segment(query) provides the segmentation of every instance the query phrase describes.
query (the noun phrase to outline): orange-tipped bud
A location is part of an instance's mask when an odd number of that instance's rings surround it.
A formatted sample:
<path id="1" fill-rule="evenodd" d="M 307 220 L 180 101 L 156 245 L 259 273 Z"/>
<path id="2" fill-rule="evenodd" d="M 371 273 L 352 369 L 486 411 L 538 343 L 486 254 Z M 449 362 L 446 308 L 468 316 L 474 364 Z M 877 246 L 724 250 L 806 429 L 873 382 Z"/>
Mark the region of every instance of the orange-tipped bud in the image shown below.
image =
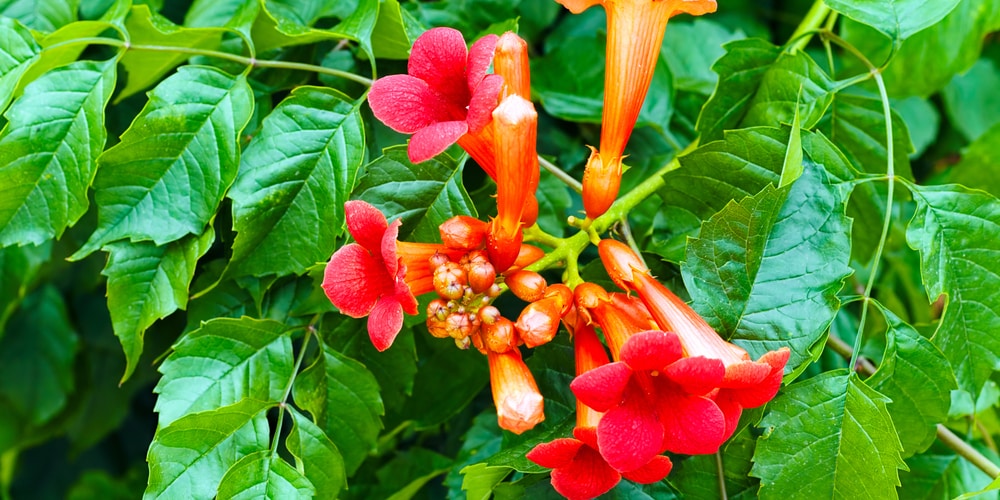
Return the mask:
<path id="1" fill-rule="evenodd" d="M 532 428 L 544 419 L 544 400 L 538 389 L 534 379 L 524 362 L 518 349 L 513 349 L 504 353 L 488 352 L 491 385 L 494 401 L 497 407 L 498 423 L 501 428 L 520 434 Z"/>
<path id="2" fill-rule="evenodd" d="M 487 235 L 487 241 L 486 248 L 491 262 L 496 270 L 501 272 L 507 270 L 514 265 L 520 253 L 523 240 L 523 234 L 520 228 L 520 222 L 517 223 L 517 229 L 507 233 L 506 229 L 498 228 L 498 223 L 499 219 L 495 219 L 491 225 L 494 229 Z"/>
<path id="3" fill-rule="evenodd" d="M 522 311 L 515 325 L 521 338 L 528 347 L 532 348 L 551 342 L 558 330 L 561 316 L 560 311 L 560 297 L 547 297 L 527 305 Z"/>
<path id="4" fill-rule="evenodd" d="M 485 326 L 492 325 L 502 318 L 500 311 L 494 306 L 486 306 L 479 309 L 478 316 L 481 322 Z"/>
<path id="5" fill-rule="evenodd" d="M 537 191 L 537 184 L 532 191 L 533 195 L 526 198 L 521 217 L 524 227 L 530 227 L 537 222 L 539 208 L 536 196 L 534 196 L 535 191 Z"/>
<path id="6" fill-rule="evenodd" d="M 511 95 L 518 95 L 525 99 L 530 99 L 530 68 L 528 58 L 528 47 L 526 42 L 513 32 L 505 32 L 498 40 L 493 61 L 495 74 L 501 75 L 504 79 L 504 86 L 502 91 L 501 98 Z"/>
<path id="7" fill-rule="evenodd" d="M 634 271 L 644 272 L 648 270 L 637 255 L 625 244 L 615 240 L 606 239 L 600 241 L 598 247 L 600 258 L 611 278 L 622 290 L 632 290 L 630 283 L 634 280 Z"/>
<path id="8" fill-rule="evenodd" d="M 473 292 L 477 294 L 482 294 L 487 292 L 495 283 L 496 273 L 494 266 L 489 262 L 482 262 L 480 263 L 470 264 L 468 268 L 468 283 Z"/>
<path id="9" fill-rule="evenodd" d="M 451 262 L 447 262 L 446 264 L 435 269 L 433 281 L 435 291 L 442 297 L 453 300 L 461 299 L 465 292 L 465 288 L 468 282 L 466 273 L 458 264 Z"/>
<path id="10" fill-rule="evenodd" d="M 457 340 L 464 339 L 479 330 L 480 324 L 479 319 L 466 313 L 455 312 L 448 315 L 445 321 L 447 330 L 449 336 Z"/>
<path id="11" fill-rule="evenodd" d="M 440 319 L 435 316 L 429 315 L 426 321 L 426 323 L 429 333 L 436 338 L 446 338 L 450 337 L 447 320 Z"/>
<path id="12" fill-rule="evenodd" d="M 447 247 L 455 249 L 466 250 L 471 250 L 483 247 L 488 229 L 488 223 L 468 216 L 456 216 L 447 220 L 439 226 L 439 229 L 443 244 Z"/>
<path id="13" fill-rule="evenodd" d="M 518 255 L 511 269 L 521 269 L 530 265 L 542 258 L 545 254 L 545 251 L 540 248 L 530 245 L 522 244 Z"/>
<path id="14" fill-rule="evenodd" d="M 613 203 L 617 197 L 620 187 L 622 171 L 622 156 L 614 156 L 606 158 L 599 152 L 592 149 L 592 153 L 586 165 L 582 183 L 584 208 L 588 218 L 594 219 L 605 213 Z"/>
<path id="15" fill-rule="evenodd" d="M 574 301 L 574 292 L 567 286 L 561 283 L 557 283 L 547 287 L 544 294 L 544 297 L 553 299 L 558 306 L 560 317 L 565 316 L 568 312 Z"/>
<path id="16" fill-rule="evenodd" d="M 511 95 L 503 99 L 493 112 L 497 174 L 497 217 L 492 223 L 487 245 L 491 260 L 498 271 L 505 271 L 513 264 L 517 257 L 522 239 L 521 230 L 521 215 L 527 198 L 534 195 L 538 177 L 538 168 L 536 147 L 537 129 L 537 114 L 531 102 L 517 95 Z"/>
<path id="17" fill-rule="evenodd" d="M 546 291 L 547 284 L 545 279 L 538 272 L 523 270 L 519 270 L 505 274 L 505 282 L 513 294 L 520 299 L 526 302 L 534 302 L 542 298 Z"/>
<path id="18" fill-rule="evenodd" d="M 499 316 L 490 324 L 483 325 L 481 329 L 481 335 L 485 348 L 489 351 L 496 353 L 503 353 L 516 348 L 519 340 L 515 326 L 509 319 Z"/>

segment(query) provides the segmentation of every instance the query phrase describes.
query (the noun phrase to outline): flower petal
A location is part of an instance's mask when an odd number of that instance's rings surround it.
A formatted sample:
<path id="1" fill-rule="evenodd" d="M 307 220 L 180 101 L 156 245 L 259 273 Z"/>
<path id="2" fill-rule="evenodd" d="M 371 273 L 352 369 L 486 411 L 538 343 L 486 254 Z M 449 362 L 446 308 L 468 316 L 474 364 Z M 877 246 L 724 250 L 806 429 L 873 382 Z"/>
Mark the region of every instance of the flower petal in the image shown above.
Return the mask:
<path id="1" fill-rule="evenodd" d="M 601 366 L 577 376 L 570 385 L 571 390 L 581 402 L 597 411 L 606 411 L 622 402 L 625 389 L 632 375 L 632 371 L 624 362 L 616 362 Z"/>
<path id="2" fill-rule="evenodd" d="M 635 371 L 661 371 L 682 357 L 682 348 L 676 333 L 651 330 L 633 334 L 623 345 L 621 351 L 621 360 L 625 362 Z"/>
<path id="3" fill-rule="evenodd" d="M 786 346 L 778 350 L 765 353 L 755 365 L 768 367 L 769 371 L 764 378 L 753 384 L 741 385 L 737 388 L 724 390 L 731 393 L 731 397 L 744 408 L 754 408 L 760 406 L 773 399 L 781 384 L 784 372 L 784 366 L 789 358 L 790 352 Z"/>
<path id="4" fill-rule="evenodd" d="M 666 368 L 666 376 L 685 389 L 687 393 L 695 395 L 705 395 L 712 390 L 719 387 L 726 373 L 726 369 L 721 360 L 697 356 L 699 357 L 684 357 Z"/>
<path id="5" fill-rule="evenodd" d="M 493 60 L 499 36 L 493 34 L 489 34 L 477 40 L 469 49 L 466 68 L 467 86 L 470 92 L 474 91 L 486 75 L 487 71 Z"/>
<path id="6" fill-rule="evenodd" d="M 375 348 L 380 352 L 384 351 L 390 347 L 401 329 L 403 322 L 403 311 L 399 302 L 389 297 L 384 297 L 375 305 L 370 314 L 368 320 L 368 329 L 370 338 Z"/>
<path id="7" fill-rule="evenodd" d="M 575 14 L 579 14 L 588 8 L 594 5 L 600 5 L 603 0 L 556 0 L 557 2 L 565 7 Z"/>
<path id="8" fill-rule="evenodd" d="M 714 13 L 717 9 L 717 4 L 716 0 L 674 0 L 672 16 L 682 13 L 685 13 L 693 15 L 702 15 L 708 13 Z"/>
<path id="9" fill-rule="evenodd" d="M 331 258 L 325 269 L 322 287 L 330 301 L 343 313 L 352 317 L 359 318 L 368 315 L 381 295 L 388 278 L 380 259 L 374 257 L 360 245 L 353 243 L 338 249 Z"/>
<path id="10" fill-rule="evenodd" d="M 474 90 L 468 105 L 468 112 L 466 120 L 469 125 L 469 130 L 475 133 L 481 130 L 489 123 L 492 118 L 492 113 L 498 104 L 499 93 L 503 86 L 503 78 L 498 75 L 488 75 L 482 81 Z"/>
<path id="11" fill-rule="evenodd" d="M 559 438 L 550 442 L 538 444 L 524 456 L 530 460 L 543 467 L 550 468 L 556 468 L 568 466 L 572 461 L 580 448 L 585 444 L 576 439 L 568 438 Z"/>
<path id="12" fill-rule="evenodd" d="M 376 256 L 380 256 L 380 251 L 384 235 L 388 225 L 387 219 L 380 210 L 368 203 L 360 200 L 353 200 L 344 203 L 345 217 L 348 230 L 357 243 Z"/>
<path id="13" fill-rule="evenodd" d="M 619 471 L 630 471 L 642 467 L 660 452 L 664 439 L 664 427 L 657 418 L 653 407 L 643 395 L 637 384 L 629 384 L 622 404 L 607 411 L 598 426 L 598 443 L 601 454 L 611 467 Z"/>
<path id="14" fill-rule="evenodd" d="M 397 240 L 399 227 L 401 226 L 401 221 L 397 219 L 387 226 L 378 247 L 388 275 L 397 281 L 402 280 L 405 275 L 404 271 L 403 276 L 398 276 L 399 266 L 398 244 Z"/>
<path id="15" fill-rule="evenodd" d="M 375 116 L 392 129 L 402 133 L 411 134 L 436 122 L 454 120 L 464 115 L 463 109 L 458 109 L 433 90 L 426 81 L 407 75 L 391 75 L 376 80 L 372 85 L 368 95 L 368 102 Z"/>
<path id="16" fill-rule="evenodd" d="M 466 82 L 467 49 L 464 38 L 458 30 L 442 27 L 431 29 L 422 34 L 414 43 L 408 64 L 408 74 L 424 81 L 450 104 L 464 108 L 469 98 L 469 92 Z"/>
<path id="17" fill-rule="evenodd" d="M 714 400 L 717 405 L 723 413 L 725 420 L 726 430 L 723 437 L 724 440 L 732 436 L 737 428 L 742 411 L 742 406 L 732 399 L 732 390 L 725 389 L 720 391 Z"/>
<path id="18" fill-rule="evenodd" d="M 581 500 L 594 498 L 603 494 L 612 489 L 620 481 L 621 475 L 608 465 L 598 452 L 592 448 L 583 445 L 580 449 L 572 463 L 565 467 L 556 469 L 552 472 L 551 481 L 553 488 L 569 500 Z"/>
<path id="19" fill-rule="evenodd" d="M 673 453 L 688 454 L 710 454 L 716 452 L 726 438 L 726 424 L 725 417 L 719 407 L 710 398 L 699 396 L 689 396 L 677 390 L 669 394 L 661 393 L 659 399 L 659 417 L 665 430 L 663 448 Z"/>
<path id="20" fill-rule="evenodd" d="M 429 125 L 415 133 L 411 138 L 408 149 L 408 155 L 411 162 L 416 163 L 428 160 L 441 153 L 454 143 L 468 131 L 468 124 L 464 121 L 444 121 Z"/>
<path id="21" fill-rule="evenodd" d="M 624 477 L 632 481 L 643 484 L 650 484 L 661 481 L 668 475 L 672 468 L 672 462 L 667 456 L 657 455 L 645 465 L 635 470 L 623 473 Z"/>

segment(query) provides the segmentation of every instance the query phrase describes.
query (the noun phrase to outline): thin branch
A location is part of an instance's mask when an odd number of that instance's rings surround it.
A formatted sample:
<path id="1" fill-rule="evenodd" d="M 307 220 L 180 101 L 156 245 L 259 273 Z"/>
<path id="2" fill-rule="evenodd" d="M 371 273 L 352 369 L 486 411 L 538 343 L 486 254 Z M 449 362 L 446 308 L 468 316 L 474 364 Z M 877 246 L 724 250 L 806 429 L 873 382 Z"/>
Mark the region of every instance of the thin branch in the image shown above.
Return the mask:
<path id="1" fill-rule="evenodd" d="M 582 184 L 557 166 L 540 155 L 539 154 L 538 159 L 540 166 L 559 179 L 576 192 L 578 193 L 582 193 Z"/>

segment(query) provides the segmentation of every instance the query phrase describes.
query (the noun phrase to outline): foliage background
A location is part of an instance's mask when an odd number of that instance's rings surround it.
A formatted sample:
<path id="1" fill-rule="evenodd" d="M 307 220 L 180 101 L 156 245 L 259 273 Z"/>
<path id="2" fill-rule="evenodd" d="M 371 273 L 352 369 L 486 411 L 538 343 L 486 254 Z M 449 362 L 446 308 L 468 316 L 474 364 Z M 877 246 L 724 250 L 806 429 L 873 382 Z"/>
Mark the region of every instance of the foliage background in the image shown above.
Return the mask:
<path id="1" fill-rule="evenodd" d="M 408 46 L 428 26 L 455 26 L 469 39 L 516 28 L 532 47 L 534 93 L 540 109 L 540 152 L 579 179 L 588 144 L 597 144 L 602 103 L 604 17 L 598 8 L 573 17 L 554 2 L 506 0 L 407 2 L 369 0 L 253 1 L 0 0 L 0 268 L 0 486 L 9 498 L 104 498 L 223 496 L 266 487 L 272 496 L 313 493 L 353 498 L 538 497 L 553 495 L 541 470 L 522 458 L 534 443 L 567 434 L 572 425 L 572 352 L 565 337 L 534 352 L 529 361 L 547 398 L 547 423 L 520 437 L 498 431 L 483 358 L 429 338 L 419 318 L 412 318 L 391 351 L 376 355 L 360 322 L 339 316 L 317 290 L 318 267 L 345 238 L 341 207 L 348 198 L 362 198 L 404 221 L 401 238 L 435 241 L 437 224 L 453 214 L 492 214 L 490 180 L 465 164 L 460 151 L 417 166 L 407 163 L 400 136 L 373 119 L 363 100 L 365 77 L 403 72 Z M 993 0 L 828 0 L 841 14 L 832 30 L 845 41 L 826 51 L 818 36 L 801 52 L 781 51 L 800 25 L 819 28 L 811 2 L 723 0 L 714 16 L 671 20 L 650 95 L 631 141 L 623 192 L 653 177 L 700 135 L 700 148 L 682 157 L 657 192 L 629 214 L 635 237 L 660 279 L 689 296 L 712 325 L 756 355 L 782 344 L 793 348 L 791 382 L 765 410 L 745 414 L 742 428 L 720 454 L 730 497 L 822 496 L 948 498 L 985 487 L 990 478 L 936 438 L 940 422 L 996 463 L 1000 299 L 996 293 L 1000 266 L 1000 124 L 1000 2 Z M 679 459 L 666 483 L 643 487 L 623 482 L 609 496 L 716 498 L 719 480 L 714 456 Z M 552 176 L 542 175 L 540 225 L 557 237 L 572 234 L 564 219 L 582 210 L 578 196 Z M 893 117 L 889 142 L 879 90 L 850 46 L 881 67 Z M 848 376 L 851 344 L 879 370 Z M 885 167 L 890 156 L 897 180 L 889 206 Z M 582 267 L 584 278 L 607 283 L 599 264 Z"/>

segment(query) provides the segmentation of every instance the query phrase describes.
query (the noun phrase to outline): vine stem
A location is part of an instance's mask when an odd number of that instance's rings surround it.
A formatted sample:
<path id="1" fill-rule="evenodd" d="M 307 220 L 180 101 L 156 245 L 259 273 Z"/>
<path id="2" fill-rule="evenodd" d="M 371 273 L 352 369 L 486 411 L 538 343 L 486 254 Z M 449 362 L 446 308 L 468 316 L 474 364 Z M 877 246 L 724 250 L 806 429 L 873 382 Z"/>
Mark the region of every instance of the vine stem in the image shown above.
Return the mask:
<path id="1" fill-rule="evenodd" d="M 371 86 L 373 80 L 349 72 L 310 64 L 273 60 L 258 59 L 215 50 L 187 47 L 135 44 L 111 38 L 101 37 L 85 37 L 65 41 L 46 47 L 45 50 L 71 45 L 82 44 L 105 45 L 130 50 L 160 52 L 170 52 L 211 57 L 232 61 L 251 67 L 270 68 L 309 71 L 350 80 L 366 86 Z"/>
<path id="2" fill-rule="evenodd" d="M 942 424 L 936 424 L 936 438 L 949 448 L 994 479 L 1000 476 L 1000 468 L 974 448 L 956 435 L 952 431 Z M 844 358 L 857 359 L 857 354 L 848 344 L 838 337 L 831 335 L 828 340 L 827 345 L 835 352 Z M 857 371 L 868 376 L 875 374 L 876 368 L 869 360 L 862 358 L 859 363 L 850 365 Z"/>
<path id="3" fill-rule="evenodd" d="M 540 155 L 539 154 L 538 160 L 541 167 L 545 169 L 563 182 L 577 193 L 582 193 L 582 184 L 557 166 Z"/>
<path id="4" fill-rule="evenodd" d="M 277 449 L 285 414 L 288 411 L 286 407 L 288 399 L 291 393 L 296 376 L 298 374 L 305 356 L 308 346 L 315 329 L 314 323 L 320 318 L 318 316 L 307 326 L 305 335 L 292 372 L 292 376 L 287 384 L 278 407 L 282 410 L 279 411 L 275 427 L 275 433 L 271 445 L 271 450 L 272 459 L 277 458 Z"/>
<path id="5" fill-rule="evenodd" d="M 793 33 L 790 38 L 790 48 L 793 50 L 802 50 L 809 42 L 813 33 L 821 26 L 831 10 L 823 0 L 816 0 L 801 22 Z"/>

